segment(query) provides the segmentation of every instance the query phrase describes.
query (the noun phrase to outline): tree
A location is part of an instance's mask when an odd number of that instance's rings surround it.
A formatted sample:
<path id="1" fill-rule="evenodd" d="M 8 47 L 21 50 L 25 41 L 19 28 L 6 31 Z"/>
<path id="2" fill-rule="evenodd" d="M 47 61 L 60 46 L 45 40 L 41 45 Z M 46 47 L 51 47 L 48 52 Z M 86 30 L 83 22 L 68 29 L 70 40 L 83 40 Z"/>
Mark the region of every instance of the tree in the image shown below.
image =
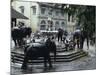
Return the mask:
<path id="1" fill-rule="evenodd" d="M 70 5 L 62 4 L 62 10 L 64 10 L 66 12 L 71 14 L 72 15 L 76 15 L 78 19 L 77 22 L 78 20 L 78 24 L 77 25 L 79 26 L 90 35 L 88 35 L 89 37 L 93 36 L 94 33 L 95 35 L 96 30 L 95 32 L 96 27 L 95 23 L 96 19 L 96 7 L 95 6 L 91 6 L 77 5 Z M 66 7 L 66 8 L 65 9 L 65 7 Z"/>

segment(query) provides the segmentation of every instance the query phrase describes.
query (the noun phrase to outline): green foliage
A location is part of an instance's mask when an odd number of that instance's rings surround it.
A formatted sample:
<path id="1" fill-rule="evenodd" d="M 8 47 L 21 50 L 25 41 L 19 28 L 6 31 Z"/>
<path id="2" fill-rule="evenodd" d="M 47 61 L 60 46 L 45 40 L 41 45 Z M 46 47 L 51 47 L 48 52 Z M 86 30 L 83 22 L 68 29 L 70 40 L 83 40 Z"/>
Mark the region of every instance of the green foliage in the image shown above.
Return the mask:
<path id="1" fill-rule="evenodd" d="M 79 26 L 83 29 L 91 36 L 94 34 L 95 34 L 96 24 L 95 26 L 96 22 L 96 7 L 95 6 L 91 6 L 77 5 L 69 5 L 69 7 L 64 9 L 64 11 L 71 14 L 72 16 L 73 14 L 77 16 L 78 20 L 77 19 L 78 23 L 78 27 Z M 68 6 L 66 5 L 62 5 L 63 6 L 62 9 L 64 6 Z"/>
<path id="2" fill-rule="evenodd" d="M 95 33 L 95 28 L 96 30 L 95 21 L 96 17 L 95 13 L 96 15 L 95 6 L 86 6 L 84 11 L 80 13 L 79 13 L 78 17 L 80 21 L 81 19 L 80 23 L 84 22 L 83 23 L 82 26 L 85 31 L 87 31 L 87 34 L 88 32 L 90 36 L 94 35 L 92 34 Z"/>

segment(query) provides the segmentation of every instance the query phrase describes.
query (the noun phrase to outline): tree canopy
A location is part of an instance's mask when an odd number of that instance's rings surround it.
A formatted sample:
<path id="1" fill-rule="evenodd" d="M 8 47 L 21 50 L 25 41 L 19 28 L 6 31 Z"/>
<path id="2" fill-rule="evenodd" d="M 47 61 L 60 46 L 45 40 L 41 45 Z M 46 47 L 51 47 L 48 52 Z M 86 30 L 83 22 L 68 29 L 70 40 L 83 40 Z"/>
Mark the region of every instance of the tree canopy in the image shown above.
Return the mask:
<path id="1" fill-rule="evenodd" d="M 96 26 L 96 7 L 94 6 L 78 5 L 70 5 L 62 4 L 62 9 L 66 12 L 71 14 L 72 15 L 76 15 L 77 19 L 78 18 L 77 22 L 78 22 L 77 26 L 79 26 L 89 34 L 89 36 L 93 36 L 91 35 L 95 34 L 96 30 L 95 32 Z M 66 8 L 64 8 L 65 6 Z M 67 6 L 68 6 L 69 7 L 67 7 Z"/>

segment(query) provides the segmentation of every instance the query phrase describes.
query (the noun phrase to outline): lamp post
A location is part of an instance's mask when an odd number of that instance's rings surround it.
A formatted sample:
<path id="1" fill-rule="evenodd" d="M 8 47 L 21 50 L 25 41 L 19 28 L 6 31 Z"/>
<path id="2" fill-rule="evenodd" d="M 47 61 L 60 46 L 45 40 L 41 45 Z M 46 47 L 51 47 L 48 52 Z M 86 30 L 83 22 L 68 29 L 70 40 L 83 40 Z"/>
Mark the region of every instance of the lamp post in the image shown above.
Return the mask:
<path id="1" fill-rule="evenodd" d="M 51 24 L 52 20 L 51 17 L 48 17 L 48 28 L 47 28 L 50 32 L 51 28 L 52 22 Z"/>

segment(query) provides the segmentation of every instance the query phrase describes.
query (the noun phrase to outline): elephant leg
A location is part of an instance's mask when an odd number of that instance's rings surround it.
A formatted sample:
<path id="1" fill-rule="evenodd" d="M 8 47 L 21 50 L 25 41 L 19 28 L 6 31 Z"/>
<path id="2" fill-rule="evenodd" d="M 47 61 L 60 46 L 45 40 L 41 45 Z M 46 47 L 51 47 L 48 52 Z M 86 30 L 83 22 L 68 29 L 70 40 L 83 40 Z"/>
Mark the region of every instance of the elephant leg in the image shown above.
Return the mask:
<path id="1" fill-rule="evenodd" d="M 60 40 L 62 43 L 62 36 L 60 36 Z"/>
<path id="2" fill-rule="evenodd" d="M 13 39 L 15 44 L 16 47 L 17 45 L 16 39 Z"/>
<path id="3" fill-rule="evenodd" d="M 44 57 L 44 67 L 47 67 L 47 59 L 48 58 Z"/>
<path id="4" fill-rule="evenodd" d="M 18 46 L 20 46 L 20 40 L 18 39 L 17 38 Z"/>
<path id="5" fill-rule="evenodd" d="M 21 67 L 21 69 L 27 69 L 28 58 L 26 57 L 25 56 L 23 63 Z"/>
<path id="6" fill-rule="evenodd" d="M 49 66 L 51 69 L 52 65 L 50 55 L 48 55 L 47 59 L 48 57 Z"/>
<path id="7" fill-rule="evenodd" d="M 21 47 L 23 44 L 23 39 L 20 39 Z"/>

